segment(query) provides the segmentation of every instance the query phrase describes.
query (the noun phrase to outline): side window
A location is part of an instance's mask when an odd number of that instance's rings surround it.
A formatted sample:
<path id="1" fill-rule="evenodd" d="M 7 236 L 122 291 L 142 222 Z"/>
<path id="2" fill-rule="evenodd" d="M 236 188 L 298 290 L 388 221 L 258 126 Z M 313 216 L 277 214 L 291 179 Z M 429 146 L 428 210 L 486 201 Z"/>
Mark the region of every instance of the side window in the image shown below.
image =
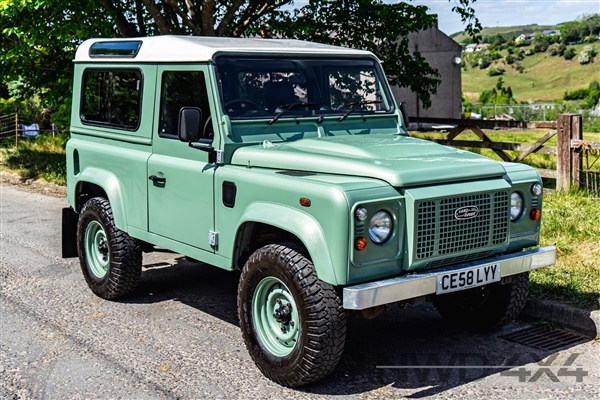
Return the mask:
<path id="1" fill-rule="evenodd" d="M 201 126 L 204 129 L 202 133 L 205 138 L 212 138 L 212 124 L 210 124 L 210 112 L 208 96 L 203 71 L 165 71 L 162 76 L 161 105 L 159 123 L 159 136 L 170 138 L 178 138 L 178 120 L 181 107 L 197 107 L 201 109 L 202 113 L 202 119 Z"/>
<path id="2" fill-rule="evenodd" d="M 89 69 L 84 72 L 81 111 L 80 115 L 82 122 L 86 123 L 106 125 L 123 129 L 134 130 L 138 127 L 140 119 L 142 78 L 141 70 L 107 70 Z"/>

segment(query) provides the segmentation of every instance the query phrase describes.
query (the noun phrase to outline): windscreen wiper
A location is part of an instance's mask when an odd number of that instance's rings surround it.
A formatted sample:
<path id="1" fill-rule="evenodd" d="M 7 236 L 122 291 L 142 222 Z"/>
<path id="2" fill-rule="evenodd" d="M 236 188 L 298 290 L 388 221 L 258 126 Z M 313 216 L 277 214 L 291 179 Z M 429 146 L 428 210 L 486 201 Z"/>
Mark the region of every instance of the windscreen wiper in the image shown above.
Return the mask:
<path id="1" fill-rule="evenodd" d="M 318 105 L 317 103 L 305 102 L 307 103 L 301 102 L 298 102 L 294 103 L 278 106 L 277 109 L 284 109 L 280 112 L 267 123 L 271 125 L 277 121 L 283 114 L 292 109 Z"/>
<path id="2" fill-rule="evenodd" d="M 340 122 L 347 118 L 357 107 L 370 104 L 377 104 L 382 103 L 382 101 L 376 100 L 362 100 L 364 101 L 355 102 L 346 104 L 345 106 L 347 106 L 351 107 L 344 115 L 339 118 Z"/>

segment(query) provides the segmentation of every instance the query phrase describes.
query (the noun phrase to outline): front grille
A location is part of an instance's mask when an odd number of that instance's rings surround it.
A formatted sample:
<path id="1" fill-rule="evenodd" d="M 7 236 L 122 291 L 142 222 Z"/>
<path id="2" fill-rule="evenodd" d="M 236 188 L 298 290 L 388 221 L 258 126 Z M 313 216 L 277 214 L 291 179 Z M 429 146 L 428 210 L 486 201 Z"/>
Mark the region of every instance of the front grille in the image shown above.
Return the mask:
<path id="1" fill-rule="evenodd" d="M 509 194 L 506 190 L 497 192 L 472 194 L 457 197 L 423 201 L 416 204 L 417 210 L 417 224 L 415 260 L 421 260 L 434 257 L 442 257 L 452 259 L 459 259 L 454 254 L 469 252 L 489 246 L 498 245 L 506 242 L 508 237 L 509 205 Z M 457 219 L 455 215 L 459 209 L 477 207 L 479 213 L 476 217 L 465 219 Z"/>
<path id="2" fill-rule="evenodd" d="M 462 263 L 487 257 L 487 256 L 491 255 L 492 251 L 490 250 L 485 251 L 461 255 L 448 258 L 445 258 L 428 262 L 425 266 L 427 268 L 431 268 L 460 263 Z"/>

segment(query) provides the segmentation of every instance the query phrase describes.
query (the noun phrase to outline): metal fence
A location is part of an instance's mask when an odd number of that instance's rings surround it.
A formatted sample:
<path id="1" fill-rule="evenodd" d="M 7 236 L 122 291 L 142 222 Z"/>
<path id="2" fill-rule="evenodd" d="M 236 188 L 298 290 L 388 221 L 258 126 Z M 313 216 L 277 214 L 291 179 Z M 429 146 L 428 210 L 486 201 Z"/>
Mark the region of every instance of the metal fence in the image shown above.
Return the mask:
<path id="1" fill-rule="evenodd" d="M 583 182 L 583 186 L 590 192 L 596 195 L 600 195 L 600 171 L 591 171 L 585 170 L 582 175 Z"/>
<path id="2" fill-rule="evenodd" d="M 556 121 L 557 115 L 566 112 L 553 103 L 544 103 L 542 104 L 497 104 L 489 105 L 473 104 L 470 108 L 477 113 L 483 118 L 506 119 L 512 119 L 520 121 Z M 592 110 L 578 110 L 577 113 L 583 115 L 585 119 L 598 119 L 600 116 L 592 114 Z"/>
<path id="3" fill-rule="evenodd" d="M 9 115 L 0 116 L 0 140 L 7 138 L 15 138 L 18 134 L 18 114 L 14 113 Z"/>

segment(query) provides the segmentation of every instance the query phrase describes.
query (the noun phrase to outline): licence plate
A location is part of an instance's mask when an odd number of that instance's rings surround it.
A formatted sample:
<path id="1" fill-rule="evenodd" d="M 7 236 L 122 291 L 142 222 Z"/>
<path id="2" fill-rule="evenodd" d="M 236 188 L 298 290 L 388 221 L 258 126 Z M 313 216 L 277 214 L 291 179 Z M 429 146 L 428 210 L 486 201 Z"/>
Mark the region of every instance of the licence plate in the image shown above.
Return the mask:
<path id="1" fill-rule="evenodd" d="M 494 263 L 477 267 L 450 272 L 439 275 L 437 279 L 436 294 L 443 294 L 480 286 L 499 281 L 501 277 L 500 274 L 500 263 Z"/>

